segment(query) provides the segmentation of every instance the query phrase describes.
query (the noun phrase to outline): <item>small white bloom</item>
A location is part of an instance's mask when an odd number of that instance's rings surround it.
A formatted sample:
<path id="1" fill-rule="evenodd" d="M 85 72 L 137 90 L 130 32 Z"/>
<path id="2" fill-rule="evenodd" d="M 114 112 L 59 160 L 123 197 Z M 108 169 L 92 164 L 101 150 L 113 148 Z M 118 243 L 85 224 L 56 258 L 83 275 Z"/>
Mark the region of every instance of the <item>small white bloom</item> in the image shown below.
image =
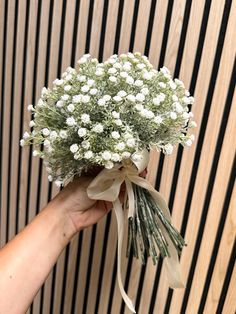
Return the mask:
<path id="1" fill-rule="evenodd" d="M 159 70 L 164 74 L 170 74 L 170 72 L 168 68 L 164 66 Z"/>
<path id="2" fill-rule="evenodd" d="M 64 106 L 64 101 L 61 100 L 57 101 L 56 106 L 56 107 L 61 108 Z"/>
<path id="3" fill-rule="evenodd" d="M 122 71 L 121 70 L 120 75 L 122 78 L 127 78 L 129 76 L 127 72 Z"/>
<path id="4" fill-rule="evenodd" d="M 26 139 L 30 137 L 29 133 L 28 132 L 24 132 L 23 137 L 23 139 Z"/>
<path id="5" fill-rule="evenodd" d="M 87 85 L 90 87 L 94 85 L 95 81 L 93 79 L 90 79 L 87 81 Z"/>
<path id="6" fill-rule="evenodd" d="M 155 97 L 154 99 L 153 97 L 153 102 L 155 105 L 159 105 L 160 104 L 160 100 L 159 97 Z"/>
<path id="7" fill-rule="evenodd" d="M 131 70 L 131 66 L 130 62 L 125 62 L 123 66 L 123 70 L 129 72 Z"/>
<path id="8" fill-rule="evenodd" d="M 32 119 L 29 123 L 30 128 L 31 127 L 35 126 L 35 123 Z"/>
<path id="9" fill-rule="evenodd" d="M 126 151 L 122 153 L 122 158 L 124 159 L 128 159 L 131 155 L 131 153 Z"/>
<path id="10" fill-rule="evenodd" d="M 191 121 L 189 124 L 190 129 L 191 128 L 193 128 L 197 127 L 197 123 L 195 121 Z"/>
<path id="11" fill-rule="evenodd" d="M 164 148 L 164 152 L 168 155 L 172 154 L 173 150 L 173 145 L 169 143 L 165 145 Z"/>
<path id="12" fill-rule="evenodd" d="M 160 116 L 155 116 L 153 120 L 156 124 L 160 124 L 163 120 Z"/>
<path id="13" fill-rule="evenodd" d="M 88 103 L 90 100 L 90 96 L 88 95 L 83 95 L 82 98 L 82 102 L 84 103 Z"/>
<path id="14" fill-rule="evenodd" d="M 66 85 L 64 88 L 65 91 L 70 91 L 72 87 L 71 85 Z"/>
<path id="15" fill-rule="evenodd" d="M 195 136 L 196 135 L 192 134 L 191 133 L 190 138 L 193 142 L 195 140 Z"/>
<path id="16" fill-rule="evenodd" d="M 78 64 L 83 64 L 87 62 L 87 58 L 86 57 L 82 57 L 78 60 Z"/>
<path id="17" fill-rule="evenodd" d="M 42 132 L 44 136 L 49 136 L 50 132 L 48 128 L 44 128 L 43 127 Z"/>
<path id="18" fill-rule="evenodd" d="M 160 101 L 161 102 L 165 100 L 166 96 L 164 93 L 160 93 L 158 96 L 158 97 Z"/>
<path id="19" fill-rule="evenodd" d="M 187 90 L 185 90 L 185 96 L 188 96 L 186 97 L 190 96 L 190 92 Z"/>
<path id="20" fill-rule="evenodd" d="M 142 76 L 143 78 L 143 79 L 147 80 L 151 80 L 153 76 L 154 75 L 150 72 L 144 72 Z"/>
<path id="21" fill-rule="evenodd" d="M 69 104 L 67 107 L 67 109 L 69 112 L 73 112 L 75 108 L 73 104 Z"/>
<path id="22" fill-rule="evenodd" d="M 80 82 L 85 82 L 86 80 L 86 76 L 82 75 L 78 75 L 77 78 L 79 81 Z"/>
<path id="23" fill-rule="evenodd" d="M 150 110 L 148 110 L 146 114 L 146 118 L 150 119 L 154 118 L 154 113 Z"/>
<path id="24" fill-rule="evenodd" d="M 111 98 L 111 96 L 109 95 L 105 95 L 102 97 L 105 101 L 109 101 Z"/>
<path id="25" fill-rule="evenodd" d="M 183 108 L 181 104 L 179 102 L 175 102 L 174 104 L 173 102 L 173 106 L 174 106 L 177 113 L 182 113 L 183 112 Z"/>
<path id="26" fill-rule="evenodd" d="M 136 96 L 136 100 L 142 102 L 145 100 L 145 95 L 141 93 L 138 93 Z"/>
<path id="27" fill-rule="evenodd" d="M 144 108 L 145 109 L 140 110 L 140 114 L 141 116 L 146 118 L 148 113 L 148 110 Z"/>
<path id="28" fill-rule="evenodd" d="M 76 153 L 77 152 L 79 148 L 77 144 L 73 144 L 70 146 L 70 150 L 72 153 Z"/>
<path id="29" fill-rule="evenodd" d="M 121 126 L 123 124 L 121 120 L 122 119 L 115 119 L 114 122 L 117 126 Z"/>
<path id="30" fill-rule="evenodd" d="M 139 63 L 135 66 L 140 70 L 141 70 L 145 68 L 145 64 L 141 63 Z"/>
<path id="31" fill-rule="evenodd" d="M 52 131 L 50 134 L 50 138 L 51 140 L 55 140 L 58 136 L 57 132 L 56 131 Z"/>
<path id="32" fill-rule="evenodd" d="M 185 119 L 189 119 L 189 113 L 185 112 L 183 112 L 182 117 Z"/>
<path id="33" fill-rule="evenodd" d="M 25 146 L 25 140 L 23 139 L 20 140 L 20 145 L 21 147 Z"/>
<path id="34" fill-rule="evenodd" d="M 36 150 L 33 151 L 33 156 L 35 157 L 40 155 L 40 152 Z"/>
<path id="35" fill-rule="evenodd" d="M 92 95 L 96 95 L 98 91 L 96 88 L 92 88 L 90 91 L 91 96 Z"/>
<path id="36" fill-rule="evenodd" d="M 67 131 L 65 130 L 60 130 L 59 135 L 62 139 L 66 139 L 67 137 Z"/>
<path id="37" fill-rule="evenodd" d="M 104 98 L 102 98 L 98 100 L 98 105 L 101 106 L 105 106 L 106 104 L 106 102 Z"/>
<path id="38" fill-rule="evenodd" d="M 50 153 L 54 151 L 54 150 L 51 145 L 47 145 L 49 146 L 46 146 L 48 154 L 49 153 Z"/>
<path id="39" fill-rule="evenodd" d="M 111 134 L 112 138 L 116 139 L 120 138 L 120 136 L 119 132 L 115 131 L 114 130 Z"/>
<path id="40" fill-rule="evenodd" d="M 121 97 L 124 97 L 128 94 L 123 90 L 120 91 L 116 94 Z"/>
<path id="41" fill-rule="evenodd" d="M 105 168 L 108 169 L 112 169 L 114 166 L 113 162 L 109 161 L 108 160 L 105 164 Z"/>
<path id="42" fill-rule="evenodd" d="M 171 89 L 175 90 L 177 86 L 176 85 L 173 81 L 174 80 L 171 80 L 168 82 L 170 87 L 171 87 Z"/>
<path id="43" fill-rule="evenodd" d="M 134 79 L 130 76 L 126 77 L 126 83 L 130 85 L 132 85 L 134 83 Z"/>
<path id="44" fill-rule="evenodd" d="M 125 149 L 125 143 L 123 142 L 121 142 L 117 144 L 116 147 L 117 150 L 121 151 Z"/>
<path id="45" fill-rule="evenodd" d="M 135 102 L 136 99 L 135 96 L 130 94 L 131 95 L 129 95 L 126 97 L 129 101 L 134 102 Z"/>
<path id="46" fill-rule="evenodd" d="M 29 105 L 28 105 L 27 109 L 29 112 L 33 110 L 34 108 L 32 104 L 31 104 Z"/>
<path id="47" fill-rule="evenodd" d="M 56 179 L 55 184 L 57 187 L 61 187 L 63 185 L 63 181 L 59 180 L 57 180 Z"/>
<path id="48" fill-rule="evenodd" d="M 144 95 L 148 95 L 149 93 L 149 89 L 145 87 L 146 88 L 143 88 L 141 89 L 141 93 Z"/>
<path id="49" fill-rule="evenodd" d="M 51 142 L 47 139 L 45 139 L 43 143 L 44 146 L 47 147 L 51 145 Z"/>
<path id="50" fill-rule="evenodd" d="M 92 130 L 97 133 L 102 133 L 104 129 L 103 125 L 99 123 L 95 125 Z"/>
<path id="51" fill-rule="evenodd" d="M 158 85 L 162 88 L 166 88 L 166 84 L 163 82 L 159 82 Z"/>
<path id="52" fill-rule="evenodd" d="M 67 74 L 65 77 L 66 80 L 68 81 L 72 79 L 72 75 L 71 74 Z"/>
<path id="53" fill-rule="evenodd" d="M 135 105 L 135 109 L 138 111 L 140 111 L 144 109 L 143 105 L 140 103 L 139 103 Z"/>
<path id="54" fill-rule="evenodd" d="M 170 112 L 170 118 L 174 120 L 177 119 L 177 114 L 174 112 Z"/>
<path id="55" fill-rule="evenodd" d="M 46 106 L 46 104 L 41 98 L 38 100 L 37 107 L 40 107 L 41 108 Z"/>
<path id="56" fill-rule="evenodd" d="M 66 94 L 62 96 L 61 95 L 61 99 L 65 101 L 69 100 L 70 96 Z"/>
<path id="57" fill-rule="evenodd" d="M 84 128 L 79 128 L 77 134 L 78 132 L 79 137 L 83 137 L 87 134 L 87 130 Z"/>
<path id="58" fill-rule="evenodd" d="M 193 112 L 189 112 L 189 117 L 191 118 L 195 117 L 194 116 Z"/>
<path id="59" fill-rule="evenodd" d="M 103 76 L 104 72 L 102 69 L 97 69 L 95 73 L 96 76 Z"/>
<path id="60" fill-rule="evenodd" d="M 66 119 L 66 123 L 68 126 L 72 126 L 76 125 L 76 121 L 75 121 L 74 117 L 69 117 Z"/>
<path id="61" fill-rule="evenodd" d="M 191 102 L 190 97 L 183 97 L 183 99 L 182 99 L 185 104 L 190 104 Z"/>
<path id="62" fill-rule="evenodd" d="M 120 117 L 120 113 L 115 111 L 114 111 L 113 110 L 112 115 L 115 119 L 119 119 Z"/>
<path id="63" fill-rule="evenodd" d="M 116 68 L 113 67 L 109 69 L 108 72 L 110 74 L 115 74 L 117 72 Z"/>
<path id="64" fill-rule="evenodd" d="M 127 146 L 132 148 L 135 147 L 136 142 L 134 138 L 128 138 L 126 142 Z"/>
<path id="65" fill-rule="evenodd" d="M 82 114 L 81 117 L 81 121 L 86 124 L 89 123 L 90 123 L 90 116 L 87 114 Z"/>
<path id="66" fill-rule="evenodd" d="M 56 79 L 53 81 L 53 85 L 54 84 L 58 86 L 61 86 L 64 82 L 64 80 L 60 79 Z"/>
<path id="67" fill-rule="evenodd" d="M 85 93 L 89 91 L 90 87 L 88 85 L 84 85 L 81 87 L 81 91 Z"/>
<path id="68" fill-rule="evenodd" d="M 51 183 L 53 179 L 52 175 L 48 175 L 48 179 Z"/>
<path id="69" fill-rule="evenodd" d="M 85 159 L 89 159 L 93 157 L 93 152 L 92 151 L 88 151 L 84 153 L 84 157 Z"/>
<path id="70" fill-rule="evenodd" d="M 193 140 L 189 139 L 185 141 L 185 145 L 190 146 L 192 145 L 192 141 Z"/>
<path id="71" fill-rule="evenodd" d="M 135 86 L 139 87 L 143 86 L 143 81 L 141 80 L 136 80 L 134 83 Z"/>
<path id="72" fill-rule="evenodd" d="M 184 89 L 184 83 L 180 80 L 176 78 L 174 80 L 176 84 L 183 87 Z"/>
<path id="73" fill-rule="evenodd" d="M 115 162 L 117 162 L 121 160 L 121 156 L 117 153 L 113 153 L 111 157 L 111 161 L 112 160 Z"/>
<path id="74" fill-rule="evenodd" d="M 120 96 L 114 96 L 113 99 L 115 102 L 119 102 L 123 100 L 122 99 Z"/>
<path id="75" fill-rule="evenodd" d="M 102 158 L 107 161 L 109 161 L 110 160 L 112 155 L 111 154 L 109 151 L 104 151 L 102 154 Z"/>
<path id="76" fill-rule="evenodd" d="M 72 100 L 73 100 L 74 103 L 79 103 L 82 99 L 82 95 L 81 94 L 73 96 Z"/>
<path id="77" fill-rule="evenodd" d="M 117 69 L 119 69 L 123 66 L 119 63 L 117 62 L 113 64 L 113 67 Z"/>
<path id="78" fill-rule="evenodd" d="M 90 147 L 90 143 L 87 141 L 83 141 L 81 144 L 81 145 L 84 149 L 88 149 Z"/>
<path id="79" fill-rule="evenodd" d="M 178 97 L 176 95 L 172 95 L 172 99 L 175 103 L 176 102 L 178 101 Z"/>
<path id="80" fill-rule="evenodd" d="M 109 79 L 111 82 L 116 83 L 117 82 L 117 78 L 114 76 L 110 76 Z"/>

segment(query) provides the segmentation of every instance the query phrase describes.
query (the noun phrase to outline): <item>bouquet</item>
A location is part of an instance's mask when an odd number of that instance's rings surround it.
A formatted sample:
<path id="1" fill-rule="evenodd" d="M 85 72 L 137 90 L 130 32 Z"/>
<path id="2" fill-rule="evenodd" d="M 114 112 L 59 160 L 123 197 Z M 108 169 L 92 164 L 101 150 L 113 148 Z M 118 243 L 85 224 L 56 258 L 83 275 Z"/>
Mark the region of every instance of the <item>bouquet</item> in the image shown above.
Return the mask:
<path id="1" fill-rule="evenodd" d="M 147 168 L 151 148 L 168 155 L 171 154 L 175 145 L 191 146 L 195 136 L 188 134 L 188 129 L 196 127 L 190 107 L 194 100 L 179 79 L 172 79 L 170 72 L 165 66 L 158 71 L 153 68 L 147 57 L 137 52 L 118 55 L 113 55 L 103 63 L 99 63 L 97 59 L 85 54 L 79 59 L 76 68 L 68 67 L 61 77 L 54 80 L 52 89 L 43 87 L 40 99 L 35 106 L 29 104 L 28 109 L 35 118 L 29 122 L 30 132 L 25 132 L 20 142 L 21 146 L 34 144 L 33 156 L 37 156 L 44 159 L 49 181 L 54 181 L 58 187 L 65 185 L 67 181 L 76 176 L 81 176 L 99 166 L 101 170 L 88 187 L 87 191 L 89 198 L 111 201 L 116 214 L 118 226 L 118 281 L 121 293 L 128 307 L 135 312 L 132 302 L 126 294 L 121 281 L 121 254 L 123 238 L 124 219 L 128 219 L 128 234 L 127 257 L 131 254 L 145 263 L 145 257 L 150 255 L 155 265 L 159 254 L 163 257 L 167 270 L 169 285 L 173 288 L 182 287 L 179 262 L 178 258 L 185 243 L 180 234 L 171 223 L 169 210 L 165 201 L 159 192 L 155 190 L 147 180 L 139 175 Z M 119 201 L 120 186 L 124 183 L 126 187 L 126 197 L 123 205 Z"/>

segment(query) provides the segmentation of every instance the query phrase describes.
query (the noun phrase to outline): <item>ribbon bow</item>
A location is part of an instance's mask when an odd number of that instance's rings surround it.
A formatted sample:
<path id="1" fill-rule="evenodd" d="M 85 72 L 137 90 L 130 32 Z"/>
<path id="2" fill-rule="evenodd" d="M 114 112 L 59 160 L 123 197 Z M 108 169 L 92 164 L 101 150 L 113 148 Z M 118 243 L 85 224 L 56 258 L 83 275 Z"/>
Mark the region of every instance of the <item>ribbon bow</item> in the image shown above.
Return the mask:
<path id="1" fill-rule="evenodd" d="M 124 212 L 119 199 L 120 188 L 122 183 L 125 182 L 128 199 L 128 217 L 133 217 L 135 214 L 135 202 L 132 184 L 133 183 L 146 189 L 149 191 L 156 203 L 162 210 L 166 216 L 170 219 L 170 213 L 166 202 L 160 193 L 155 190 L 147 180 L 138 175 L 147 167 L 149 159 L 149 154 L 146 150 L 141 153 L 141 159 L 138 161 L 125 162 L 121 164 L 117 164 L 113 169 L 103 169 L 94 179 L 87 188 L 87 195 L 92 199 L 108 201 L 113 203 L 113 207 L 115 211 L 117 221 L 118 233 L 118 247 L 117 256 L 118 260 L 117 267 L 118 284 L 120 289 L 121 294 L 128 308 L 134 313 L 136 313 L 132 302 L 124 290 L 124 289 L 121 277 L 121 256 L 124 228 Z M 160 224 L 161 231 L 167 240 L 170 257 L 164 257 L 164 264 L 167 270 L 168 280 L 169 286 L 172 288 L 183 288 L 184 286 L 181 279 L 181 274 L 179 261 L 177 252 L 165 228 Z"/>

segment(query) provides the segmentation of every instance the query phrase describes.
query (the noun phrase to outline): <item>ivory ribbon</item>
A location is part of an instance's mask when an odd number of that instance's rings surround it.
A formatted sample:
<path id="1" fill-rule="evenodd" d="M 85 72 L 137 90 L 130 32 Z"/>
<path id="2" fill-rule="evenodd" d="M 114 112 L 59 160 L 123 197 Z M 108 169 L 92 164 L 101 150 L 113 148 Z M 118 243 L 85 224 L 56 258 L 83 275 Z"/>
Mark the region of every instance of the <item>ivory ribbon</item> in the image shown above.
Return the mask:
<path id="1" fill-rule="evenodd" d="M 117 270 L 118 282 L 121 294 L 128 308 L 134 313 L 136 313 L 131 300 L 124 290 L 121 277 L 121 256 L 124 228 L 124 212 L 119 199 L 120 188 L 122 183 L 125 182 L 128 199 L 128 217 L 133 217 L 135 214 L 135 201 L 132 183 L 133 183 L 148 190 L 157 204 L 162 210 L 168 219 L 170 219 L 170 213 L 166 202 L 160 193 L 154 189 L 150 183 L 145 179 L 138 175 L 147 167 L 149 160 L 149 153 L 145 150 L 141 152 L 141 159 L 138 161 L 130 160 L 121 164 L 117 164 L 113 169 L 103 169 L 94 179 L 87 188 L 87 195 L 92 199 L 108 201 L 113 203 L 113 207 L 115 211 L 117 221 L 118 233 L 118 244 L 117 259 L 118 257 Z M 183 288 L 184 285 L 181 279 L 181 274 L 179 261 L 177 252 L 167 232 L 162 223 L 158 224 L 168 244 L 168 249 L 171 257 L 164 257 L 164 264 L 167 271 L 167 275 L 169 286 L 172 288 Z"/>

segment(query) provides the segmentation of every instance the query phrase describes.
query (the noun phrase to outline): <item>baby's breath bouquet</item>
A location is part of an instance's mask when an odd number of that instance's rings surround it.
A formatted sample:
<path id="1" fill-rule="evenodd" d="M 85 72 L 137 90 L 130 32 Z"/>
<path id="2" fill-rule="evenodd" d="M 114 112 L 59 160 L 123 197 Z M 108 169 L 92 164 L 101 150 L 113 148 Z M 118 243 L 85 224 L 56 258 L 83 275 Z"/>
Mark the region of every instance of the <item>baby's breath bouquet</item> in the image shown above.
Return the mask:
<path id="1" fill-rule="evenodd" d="M 194 100 L 184 86 L 183 82 L 178 79 L 173 80 L 169 71 L 165 66 L 158 71 L 153 68 L 147 57 L 137 52 L 111 56 L 104 64 L 87 54 L 80 58 L 76 69 L 68 67 L 59 79 L 54 80 L 52 89 L 44 87 L 36 106 L 29 105 L 28 109 L 35 118 L 30 122 L 31 132 L 25 132 L 20 142 L 21 146 L 34 144 L 33 156 L 38 156 L 44 159 L 49 181 L 55 181 L 56 186 L 64 186 L 69 179 L 83 174 L 96 168 L 102 169 L 88 188 L 88 194 L 90 198 L 112 201 L 116 213 L 118 225 L 118 279 L 121 292 L 124 299 L 129 308 L 134 312 L 132 302 L 125 293 L 122 284 L 120 274 L 120 259 L 124 221 L 124 214 L 128 213 L 128 237 L 127 256 L 132 254 L 144 263 L 146 256 L 150 256 L 156 265 L 159 252 L 166 262 L 171 287 L 182 287 L 179 271 L 178 257 L 185 243 L 178 231 L 171 224 L 169 211 L 164 199 L 140 174 L 147 168 L 150 149 L 155 149 L 167 155 L 171 154 L 175 145 L 191 146 L 195 136 L 187 134 L 188 129 L 197 126 L 192 119 L 193 115 L 189 108 Z M 125 202 L 122 206 L 119 200 L 120 185 L 125 182 L 127 196 Z"/>

